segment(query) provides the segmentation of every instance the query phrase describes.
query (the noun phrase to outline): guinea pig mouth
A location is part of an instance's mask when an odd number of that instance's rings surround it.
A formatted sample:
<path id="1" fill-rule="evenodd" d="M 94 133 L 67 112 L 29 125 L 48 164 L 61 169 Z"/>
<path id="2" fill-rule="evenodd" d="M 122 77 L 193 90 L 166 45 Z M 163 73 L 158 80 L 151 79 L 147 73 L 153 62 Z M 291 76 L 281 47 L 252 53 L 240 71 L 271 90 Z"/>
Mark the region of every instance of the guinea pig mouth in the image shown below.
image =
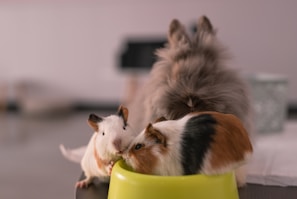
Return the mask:
<path id="1" fill-rule="evenodd" d="M 132 167 L 131 160 L 128 155 L 124 155 L 123 158 L 124 162 L 128 165 Z"/>
<path id="2" fill-rule="evenodd" d="M 123 155 L 123 151 L 118 151 L 117 150 L 116 155 L 121 156 Z"/>
<path id="3" fill-rule="evenodd" d="M 122 156 L 128 152 L 129 146 L 128 146 L 126 147 L 125 147 L 121 149 L 116 151 L 116 154 L 120 156 Z"/>
<path id="4" fill-rule="evenodd" d="M 120 159 L 122 155 L 121 152 L 117 151 L 116 151 L 114 155 L 113 159 Z"/>
<path id="5" fill-rule="evenodd" d="M 111 158 L 110 162 L 109 160 L 110 164 L 112 164 L 113 166 L 114 163 L 121 159 L 121 157 L 119 156 L 113 156 L 115 157 Z"/>
<path id="6" fill-rule="evenodd" d="M 129 156 L 127 152 L 123 152 L 125 153 L 122 153 L 122 158 L 126 161 L 130 160 L 129 159 Z"/>

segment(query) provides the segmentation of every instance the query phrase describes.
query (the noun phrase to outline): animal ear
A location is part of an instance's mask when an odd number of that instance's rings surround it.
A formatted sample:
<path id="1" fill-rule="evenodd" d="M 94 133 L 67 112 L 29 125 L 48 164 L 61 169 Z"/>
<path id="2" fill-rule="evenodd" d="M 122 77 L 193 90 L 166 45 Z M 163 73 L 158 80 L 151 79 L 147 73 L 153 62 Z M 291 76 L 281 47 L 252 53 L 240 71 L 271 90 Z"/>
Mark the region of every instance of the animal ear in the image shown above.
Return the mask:
<path id="1" fill-rule="evenodd" d="M 151 139 L 156 140 L 154 141 L 158 144 L 162 144 L 165 148 L 167 145 L 167 140 L 166 138 L 161 132 L 154 128 L 152 124 L 150 122 L 146 128 L 146 132 L 145 130 L 146 137 Z"/>
<path id="2" fill-rule="evenodd" d="M 214 33 L 213 27 L 209 19 L 205 16 L 201 16 L 198 20 L 197 29 L 197 31 L 202 32 L 202 31 L 212 33 Z"/>
<path id="3" fill-rule="evenodd" d="M 166 121 L 167 119 L 163 116 L 161 117 L 157 119 L 156 119 L 154 123 L 163 122 L 161 121 Z"/>
<path id="4" fill-rule="evenodd" d="M 97 132 L 99 129 L 99 125 L 97 124 L 103 120 L 103 119 L 95 114 L 91 114 L 89 115 L 88 124 Z"/>
<path id="5" fill-rule="evenodd" d="M 121 117 L 122 117 L 124 122 L 125 126 L 127 125 L 128 115 L 129 112 L 127 108 L 121 105 L 118 110 L 117 114 Z"/>
<path id="6" fill-rule="evenodd" d="M 213 38 L 214 38 L 216 34 L 216 30 L 214 30 L 212 25 L 209 19 L 205 16 L 201 16 L 198 20 L 197 25 L 197 30 L 194 37 L 193 43 L 199 47 L 204 46 L 202 47 L 212 46 L 213 44 Z M 209 56 L 213 54 L 212 52 Z"/>
<path id="7" fill-rule="evenodd" d="M 187 35 L 184 27 L 177 19 L 173 19 L 171 23 L 170 24 L 169 28 L 168 37 L 169 44 L 173 47 L 177 47 L 183 45 L 190 45 L 190 41 L 188 35 Z"/>

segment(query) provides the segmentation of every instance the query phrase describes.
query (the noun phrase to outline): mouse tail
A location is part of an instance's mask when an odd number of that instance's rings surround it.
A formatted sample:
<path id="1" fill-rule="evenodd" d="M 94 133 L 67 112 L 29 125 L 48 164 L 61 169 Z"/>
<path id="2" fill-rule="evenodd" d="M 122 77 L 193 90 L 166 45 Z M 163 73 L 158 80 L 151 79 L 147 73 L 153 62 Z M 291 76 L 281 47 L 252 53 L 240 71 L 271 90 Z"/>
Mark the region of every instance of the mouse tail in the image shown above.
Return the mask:
<path id="1" fill-rule="evenodd" d="M 85 153 L 86 149 L 87 146 L 83 146 L 78 148 L 73 149 L 69 149 L 65 148 L 66 147 L 62 144 L 61 143 L 59 147 L 62 154 L 65 158 L 72 162 L 79 163 L 80 163 Z"/>

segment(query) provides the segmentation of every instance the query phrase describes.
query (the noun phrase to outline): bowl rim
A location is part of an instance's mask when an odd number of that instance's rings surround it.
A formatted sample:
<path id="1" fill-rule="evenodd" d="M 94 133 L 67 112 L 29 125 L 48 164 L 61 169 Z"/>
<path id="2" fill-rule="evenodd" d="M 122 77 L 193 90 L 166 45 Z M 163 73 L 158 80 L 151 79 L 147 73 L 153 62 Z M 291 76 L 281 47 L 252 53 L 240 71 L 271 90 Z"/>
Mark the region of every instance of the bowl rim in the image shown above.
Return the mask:
<path id="1" fill-rule="evenodd" d="M 116 162 L 113 169 L 114 170 L 119 174 L 126 177 L 131 177 L 135 179 L 147 180 L 151 182 L 151 180 L 156 180 L 171 181 L 169 182 L 176 180 L 185 180 L 183 181 L 196 179 L 198 178 L 202 180 L 202 181 L 207 180 L 207 181 L 210 180 L 216 179 L 223 178 L 230 175 L 234 175 L 234 171 L 227 172 L 223 174 L 208 175 L 202 174 L 181 175 L 179 176 L 164 176 L 158 175 L 144 174 L 133 171 L 133 169 L 125 163 L 125 161 L 121 159 Z"/>

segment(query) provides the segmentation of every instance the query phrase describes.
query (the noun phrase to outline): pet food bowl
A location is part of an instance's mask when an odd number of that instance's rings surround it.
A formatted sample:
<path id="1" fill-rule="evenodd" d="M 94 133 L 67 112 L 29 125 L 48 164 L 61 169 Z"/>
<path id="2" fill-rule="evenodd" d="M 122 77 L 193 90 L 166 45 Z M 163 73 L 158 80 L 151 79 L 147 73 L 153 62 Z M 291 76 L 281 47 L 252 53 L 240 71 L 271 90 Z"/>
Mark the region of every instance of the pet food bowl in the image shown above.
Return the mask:
<path id="1" fill-rule="evenodd" d="M 197 174 L 198 175 L 176 176 L 161 176 L 140 174 L 132 171 L 121 159 L 114 165 L 111 176 L 108 197 L 108 199 L 162 199 L 166 198 L 175 199 L 196 199 L 200 198 L 207 199 L 239 199 L 234 173 L 232 172 L 220 175 L 209 176 Z"/>

